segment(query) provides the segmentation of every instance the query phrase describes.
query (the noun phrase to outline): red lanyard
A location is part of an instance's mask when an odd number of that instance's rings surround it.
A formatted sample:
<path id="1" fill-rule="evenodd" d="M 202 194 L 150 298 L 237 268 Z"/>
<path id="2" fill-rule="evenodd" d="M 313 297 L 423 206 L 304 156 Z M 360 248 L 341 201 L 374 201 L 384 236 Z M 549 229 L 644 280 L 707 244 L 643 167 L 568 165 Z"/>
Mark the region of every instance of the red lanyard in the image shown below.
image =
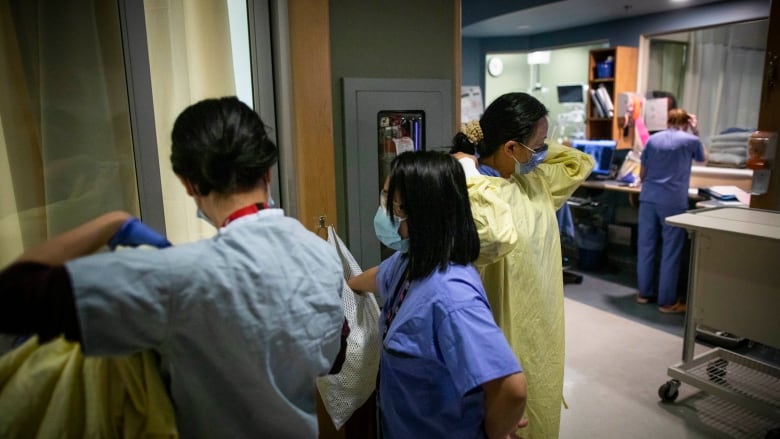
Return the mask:
<path id="1" fill-rule="evenodd" d="M 227 218 L 223 223 L 221 227 L 225 227 L 231 222 L 241 217 L 253 214 L 258 212 L 266 207 L 265 203 L 261 202 L 244 207 L 230 214 Z"/>
<path id="2" fill-rule="evenodd" d="M 383 341 L 386 336 L 389 328 L 401 305 L 408 294 L 410 287 L 411 281 L 408 280 L 408 271 L 407 271 L 397 286 L 396 291 L 393 297 L 395 299 L 395 303 L 392 307 L 388 306 L 385 313 L 386 317 L 383 333 Z"/>

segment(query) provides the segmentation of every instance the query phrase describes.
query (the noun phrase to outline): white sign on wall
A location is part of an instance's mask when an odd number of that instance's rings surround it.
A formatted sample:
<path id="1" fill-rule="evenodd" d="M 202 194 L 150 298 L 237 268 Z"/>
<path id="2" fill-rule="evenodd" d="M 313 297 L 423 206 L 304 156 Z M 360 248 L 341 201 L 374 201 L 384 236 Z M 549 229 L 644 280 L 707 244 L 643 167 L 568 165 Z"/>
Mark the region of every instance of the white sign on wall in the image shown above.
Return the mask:
<path id="1" fill-rule="evenodd" d="M 667 129 L 668 110 L 669 110 L 668 98 L 658 98 L 654 99 L 647 99 L 644 108 L 644 120 L 648 131 L 659 131 Z"/>
<path id="2" fill-rule="evenodd" d="M 478 120 L 481 116 L 484 110 L 481 90 L 479 86 L 461 86 L 461 123 L 466 123 L 473 120 Z"/>

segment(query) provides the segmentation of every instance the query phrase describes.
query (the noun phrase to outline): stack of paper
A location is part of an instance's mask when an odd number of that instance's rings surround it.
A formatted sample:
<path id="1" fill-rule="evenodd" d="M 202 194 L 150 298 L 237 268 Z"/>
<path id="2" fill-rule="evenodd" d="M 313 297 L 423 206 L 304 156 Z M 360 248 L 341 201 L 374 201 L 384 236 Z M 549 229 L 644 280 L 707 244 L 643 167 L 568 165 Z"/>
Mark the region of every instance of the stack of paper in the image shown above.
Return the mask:
<path id="1" fill-rule="evenodd" d="M 750 194 L 735 186 L 711 186 L 704 188 L 699 188 L 699 194 L 708 196 L 720 201 L 739 201 L 745 204 L 749 204 L 750 200 Z"/>

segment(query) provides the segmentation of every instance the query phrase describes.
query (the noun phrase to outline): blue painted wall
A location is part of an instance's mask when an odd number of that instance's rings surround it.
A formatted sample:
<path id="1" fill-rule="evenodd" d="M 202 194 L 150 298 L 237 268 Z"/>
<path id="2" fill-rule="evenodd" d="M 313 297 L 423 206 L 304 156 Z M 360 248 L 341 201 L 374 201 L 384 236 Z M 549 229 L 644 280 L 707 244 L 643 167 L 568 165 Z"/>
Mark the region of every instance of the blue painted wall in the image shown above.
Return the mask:
<path id="1" fill-rule="evenodd" d="M 770 9 L 770 0 L 731 0 L 671 12 L 661 13 L 573 28 L 565 30 L 523 37 L 485 38 L 464 38 L 462 44 L 462 84 L 467 85 L 480 85 L 484 91 L 484 61 L 487 54 L 497 52 L 520 52 L 606 41 L 612 46 L 625 46 L 638 47 L 641 35 L 652 35 L 717 25 L 734 22 L 768 18 Z"/>
<path id="2" fill-rule="evenodd" d="M 556 2 L 561 0 L 492 0 L 488 1 L 480 0 L 461 0 L 462 20 L 462 26 L 467 26 L 474 23 L 501 15 L 514 12 L 521 9 L 526 9 L 550 3 Z"/>

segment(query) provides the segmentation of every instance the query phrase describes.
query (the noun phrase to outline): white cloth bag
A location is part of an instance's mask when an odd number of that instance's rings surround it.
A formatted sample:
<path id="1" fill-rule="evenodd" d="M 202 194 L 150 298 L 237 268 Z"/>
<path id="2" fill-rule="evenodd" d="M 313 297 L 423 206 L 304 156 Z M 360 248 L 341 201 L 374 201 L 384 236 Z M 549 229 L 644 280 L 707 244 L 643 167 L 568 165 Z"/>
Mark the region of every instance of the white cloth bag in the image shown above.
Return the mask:
<path id="1" fill-rule="evenodd" d="M 373 293 L 356 294 L 345 282 L 342 293 L 342 300 L 344 311 L 350 330 L 347 340 L 347 349 L 343 366 L 338 374 L 319 377 L 316 383 L 323 400 L 325 408 L 332 419 L 336 429 L 340 429 L 357 409 L 365 403 L 375 389 L 378 370 L 381 341 L 378 328 L 380 310 Z M 359 274 L 363 271 L 331 225 L 328 229 L 328 242 L 336 249 L 342 262 L 345 280 Z"/>

